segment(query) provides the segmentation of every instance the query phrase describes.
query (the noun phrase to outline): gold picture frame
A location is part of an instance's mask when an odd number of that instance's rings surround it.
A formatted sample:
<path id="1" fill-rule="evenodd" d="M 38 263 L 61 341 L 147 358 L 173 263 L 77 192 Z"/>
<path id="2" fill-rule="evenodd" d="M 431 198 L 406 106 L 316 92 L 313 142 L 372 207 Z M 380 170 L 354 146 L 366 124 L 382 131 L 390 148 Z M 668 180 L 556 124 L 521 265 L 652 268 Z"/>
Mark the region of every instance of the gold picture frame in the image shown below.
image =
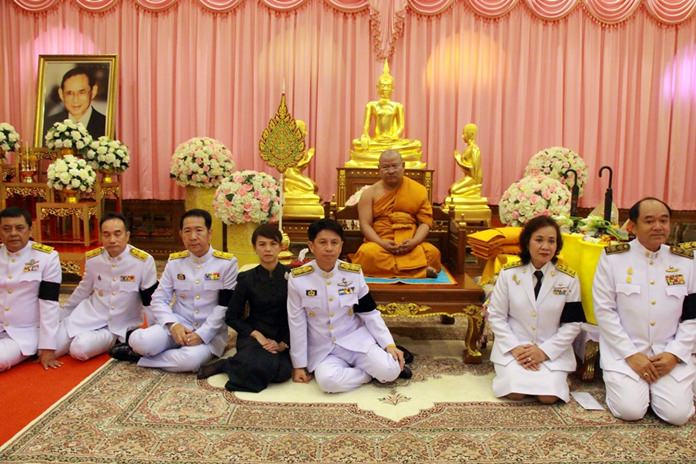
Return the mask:
<path id="1" fill-rule="evenodd" d="M 91 111 L 85 125 L 95 139 L 102 135 L 114 136 L 114 114 L 117 88 L 117 55 L 39 55 L 39 61 L 34 140 L 34 147 L 43 147 L 45 134 L 54 123 L 70 117 L 79 117 L 86 118 L 87 112 Z"/>

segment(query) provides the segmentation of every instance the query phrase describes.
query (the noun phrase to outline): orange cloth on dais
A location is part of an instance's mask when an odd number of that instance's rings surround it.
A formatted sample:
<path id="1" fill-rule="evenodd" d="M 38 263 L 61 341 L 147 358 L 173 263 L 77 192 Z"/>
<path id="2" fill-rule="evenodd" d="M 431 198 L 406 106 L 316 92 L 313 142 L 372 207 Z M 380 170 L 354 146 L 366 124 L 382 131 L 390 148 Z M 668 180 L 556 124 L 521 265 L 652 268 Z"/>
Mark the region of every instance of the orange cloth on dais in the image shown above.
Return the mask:
<path id="1" fill-rule="evenodd" d="M 432 206 L 428 199 L 426 187 L 404 176 L 401 186 L 394 191 L 385 194 L 373 202 L 373 229 L 383 239 L 400 243 L 413 237 L 418 225 L 422 223 L 432 226 Z M 433 267 L 438 273 L 441 269 L 440 252 L 432 243 L 424 242 L 414 248 L 410 253 L 403 255 L 393 255 L 374 242 L 364 242 L 351 260 L 361 265 L 365 275 L 377 277 L 397 277 L 422 278 L 426 276 L 426 267 Z"/>

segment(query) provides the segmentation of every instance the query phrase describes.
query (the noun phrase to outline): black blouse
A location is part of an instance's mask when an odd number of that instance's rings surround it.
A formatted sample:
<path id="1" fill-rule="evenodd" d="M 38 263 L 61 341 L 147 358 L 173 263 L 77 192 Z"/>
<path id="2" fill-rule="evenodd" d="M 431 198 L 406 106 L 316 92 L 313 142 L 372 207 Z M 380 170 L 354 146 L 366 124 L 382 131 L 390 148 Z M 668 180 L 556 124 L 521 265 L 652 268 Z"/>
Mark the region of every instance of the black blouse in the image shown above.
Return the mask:
<path id="1" fill-rule="evenodd" d="M 289 267 L 279 263 L 271 273 L 260 265 L 238 275 L 236 287 L 230 300 L 226 316 L 226 323 L 236 331 L 240 337 L 248 337 L 253 330 L 257 330 L 265 336 L 278 342 L 282 341 L 289 345 L 289 333 L 287 317 L 287 285 L 286 274 L 290 271 Z M 249 309 L 248 317 L 244 317 L 247 302 Z"/>

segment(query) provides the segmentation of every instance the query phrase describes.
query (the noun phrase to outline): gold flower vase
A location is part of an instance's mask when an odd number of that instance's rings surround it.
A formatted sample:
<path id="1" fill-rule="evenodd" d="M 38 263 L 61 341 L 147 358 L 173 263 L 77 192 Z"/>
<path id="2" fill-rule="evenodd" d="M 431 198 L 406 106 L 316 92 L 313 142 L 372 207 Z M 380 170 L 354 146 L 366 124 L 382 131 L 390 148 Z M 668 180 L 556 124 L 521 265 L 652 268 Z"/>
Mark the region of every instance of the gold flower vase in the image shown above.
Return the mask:
<path id="1" fill-rule="evenodd" d="M 212 235 L 211 244 L 215 250 L 222 250 L 222 223 L 215 215 L 213 209 L 213 204 L 216 188 L 186 187 L 185 200 L 185 208 L 187 211 L 194 208 L 206 210 L 212 215 Z"/>
<path id="2" fill-rule="evenodd" d="M 103 170 L 101 171 L 102 175 L 102 183 L 105 184 L 110 184 L 114 183 L 114 175 L 115 175 L 114 171 L 110 170 Z"/>
<path id="3" fill-rule="evenodd" d="M 236 257 L 238 261 L 238 266 L 240 270 L 245 265 L 251 265 L 258 264 L 259 260 L 252 245 L 251 240 L 252 234 L 259 224 L 251 223 L 235 224 L 227 225 L 227 245 L 228 251 Z"/>

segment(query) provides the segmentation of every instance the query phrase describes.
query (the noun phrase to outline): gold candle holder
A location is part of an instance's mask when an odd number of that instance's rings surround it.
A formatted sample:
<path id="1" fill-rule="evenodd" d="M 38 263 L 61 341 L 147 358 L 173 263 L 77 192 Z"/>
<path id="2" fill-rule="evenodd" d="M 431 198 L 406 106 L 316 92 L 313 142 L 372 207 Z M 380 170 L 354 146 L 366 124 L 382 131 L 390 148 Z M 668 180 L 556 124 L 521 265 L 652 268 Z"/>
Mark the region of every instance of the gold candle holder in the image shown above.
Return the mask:
<path id="1" fill-rule="evenodd" d="M 27 148 L 26 148 L 21 152 L 19 161 L 20 173 L 22 178 L 22 182 L 27 183 L 34 183 L 33 177 L 37 170 L 37 158 L 35 154 Z"/>

